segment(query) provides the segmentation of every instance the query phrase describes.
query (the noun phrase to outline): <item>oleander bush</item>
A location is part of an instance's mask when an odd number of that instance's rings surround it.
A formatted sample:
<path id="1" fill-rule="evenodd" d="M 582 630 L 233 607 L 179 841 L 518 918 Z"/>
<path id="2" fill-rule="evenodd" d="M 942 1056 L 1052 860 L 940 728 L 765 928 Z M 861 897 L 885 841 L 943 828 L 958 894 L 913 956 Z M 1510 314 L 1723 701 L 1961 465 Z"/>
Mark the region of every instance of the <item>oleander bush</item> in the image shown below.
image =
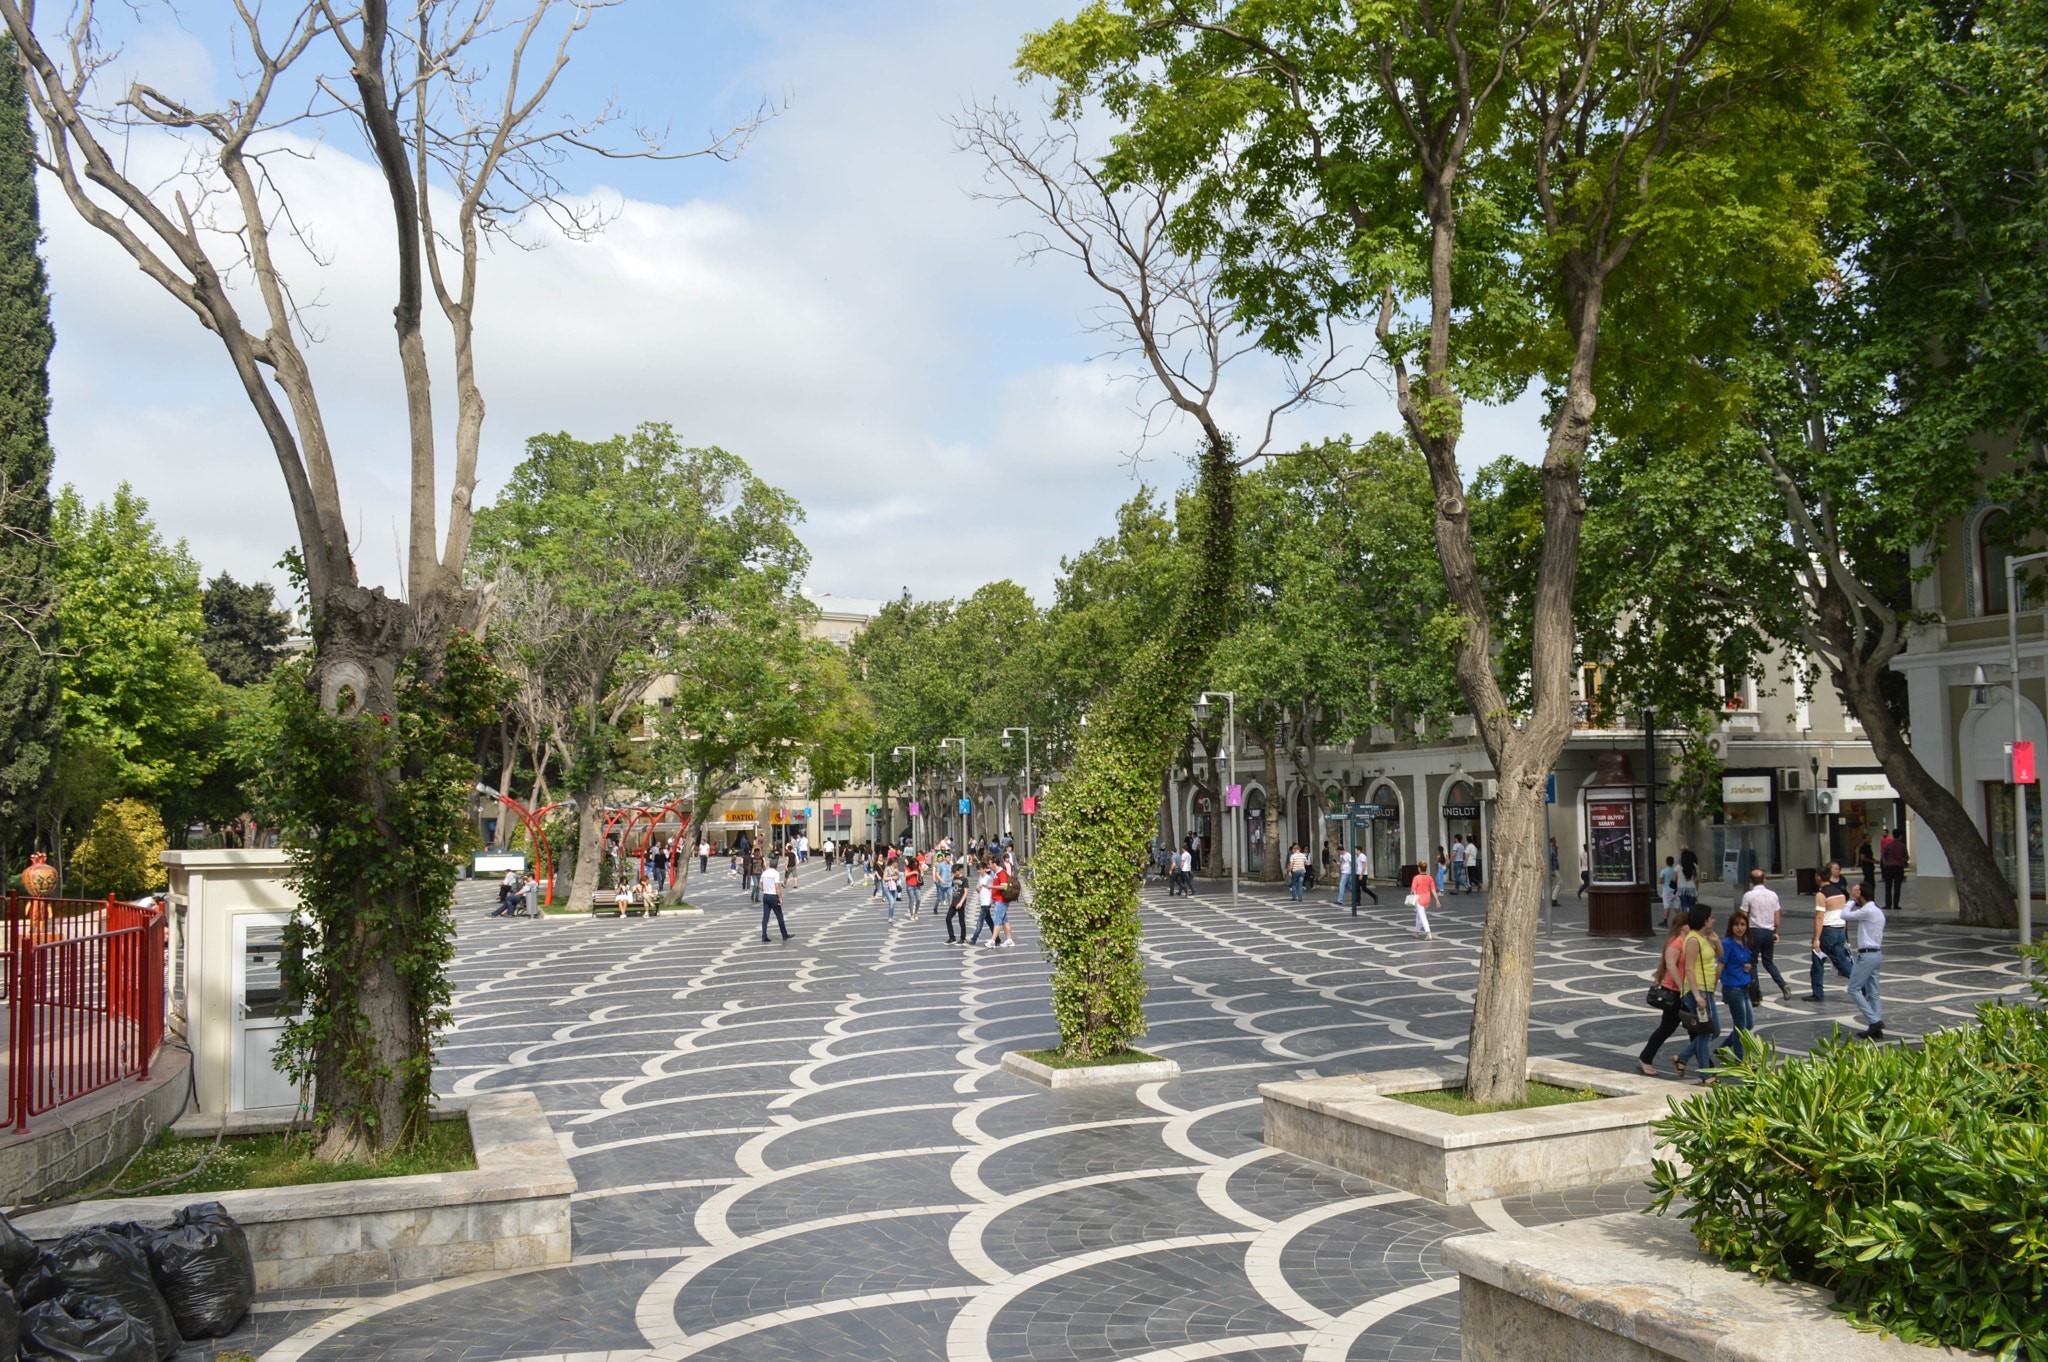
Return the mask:
<path id="1" fill-rule="evenodd" d="M 1738 1270 L 1825 1286 L 1855 1322 L 1915 1341 L 1981 1349 L 2009 1362 L 2048 1362 L 2048 1007 L 1996 1002 L 1979 1005 L 1975 1025 L 1931 1034 L 1920 1048 L 1849 1041 L 1825 1044 L 1807 1059 L 1784 1059 L 1758 1040 L 1748 1061 L 1718 1070 L 1723 1080 L 1656 1125 L 1683 1162 L 1659 1161 L 1653 1213 L 1676 1206 L 1704 1248 Z M 2035 991 L 2048 1003 L 2048 949 L 2036 949 Z"/>

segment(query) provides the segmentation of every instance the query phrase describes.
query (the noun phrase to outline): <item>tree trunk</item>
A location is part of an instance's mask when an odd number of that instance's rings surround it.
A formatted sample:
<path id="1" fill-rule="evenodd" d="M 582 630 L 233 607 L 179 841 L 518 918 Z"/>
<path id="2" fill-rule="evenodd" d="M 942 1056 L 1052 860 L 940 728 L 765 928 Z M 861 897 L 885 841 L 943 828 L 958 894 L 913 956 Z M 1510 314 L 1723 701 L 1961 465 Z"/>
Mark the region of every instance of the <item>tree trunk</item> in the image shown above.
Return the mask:
<path id="1" fill-rule="evenodd" d="M 1277 822 L 1275 815 L 1279 788 L 1277 753 L 1272 735 L 1259 735 L 1264 757 L 1264 774 L 1267 803 L 1266 808 L 1266 851 L 1262 861 L 1259 877 L 1261 881 L 1271 883 L 1280 881 L 1284 875 L 1283 858 L 1279 852 L 1272 832 Z M 1284 800 L 1277 811 L 1284 812 Z"/>
<path id="2" fill-rule="evenodd" d="M 1525 1089 L 1528 1027 L 1534 974 L 1534 950 L 1545 886 L 1542 826 L 1544 780 L 1550 762 L 1531 760 L 1535 753 L 1509 751 L 1498 764 L 1500 793 L 1494 812 L 1487 874 L 1490 888 L 1474 1007 L 1466 1094 L 1479 1102 L 1517 1099 Z M 1533 745 L 1517 741 L 1515 749 Z"/>
<path id="3" fill-rule="evenodd" d="M 1917 759 L 1881 691 L 1881 676 L 1886 663 L 1830 667 L 1830 676 L 1852 713 L 1862 724 L 1881 769 L 1909 807 L 1920 816 L 1939 841 L 1954 873 L 1962 923 L 1977 926 L 2011 928 L 2017 924 L 2015 891 L 2001 871 L 1989 845 L 1958 798 Z"/>
<path id="4" fill-rule="evenodd" d="M 569 891 L 568 906 L 573 910 L 589 910 L 594 904 L 600 868 L 609 857 L 603 838 L 602 812 L 608 789 L 608 781 L 600 771 L 589 779 L 580 793 L 576 810 L 579 830 L 577 854 Z"/>

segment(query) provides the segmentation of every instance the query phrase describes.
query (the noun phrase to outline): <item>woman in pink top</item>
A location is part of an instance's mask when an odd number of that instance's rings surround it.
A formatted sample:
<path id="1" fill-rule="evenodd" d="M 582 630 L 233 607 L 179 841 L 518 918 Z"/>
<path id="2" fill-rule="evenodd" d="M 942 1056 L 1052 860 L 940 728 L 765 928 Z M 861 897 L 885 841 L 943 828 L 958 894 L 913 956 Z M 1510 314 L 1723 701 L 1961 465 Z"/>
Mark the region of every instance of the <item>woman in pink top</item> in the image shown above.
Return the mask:
<path id="1" fill-rule="evenodd" d="M 1408 900 L 1415 910 L 1415 923 L 1411 933 L 1422 940 L 1433 940 L 1426 909 L 1432 904 L 1437 885 L 1426 864 L 1419 868 L 1411 883 L 1411 890 Z"/>

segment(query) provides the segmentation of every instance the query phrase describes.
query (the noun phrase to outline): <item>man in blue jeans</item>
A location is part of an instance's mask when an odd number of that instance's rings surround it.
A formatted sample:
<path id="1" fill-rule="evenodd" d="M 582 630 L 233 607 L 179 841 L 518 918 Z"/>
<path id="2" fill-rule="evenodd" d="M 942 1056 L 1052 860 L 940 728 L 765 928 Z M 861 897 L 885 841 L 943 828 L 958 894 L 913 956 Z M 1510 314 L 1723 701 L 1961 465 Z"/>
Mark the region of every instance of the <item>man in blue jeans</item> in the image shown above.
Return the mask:
<path id="1" fill-rule="evenodd" d="M 1879 1042 L 1884 1039 L 1882 1003 L 1879 994 L 1879 981 L 1883 960 L 1883 941 L 1886 919 L 1883 909 L 1869 899 L 1860 882 L 1853 890 L 1853 902 L 1843 913 L 1844 922 L 1855 924 L 1858 934 L 1857 948 L 1847 992 L 1868 1028 L 1860 1034 L 1866 1039 Z"/>
<path id="2" fill-rule="evenodd" d="M 761 940 L 767 943 L 769 919 L 772 915 L 784 941 L 791 939 L 783 915 L 781 898 L 782 882 L 782 871 L 771 861 L 762 868 L 759 878 L 762 905 Z"/>
<path id="3" fill-rule="evenodd" d="M 1847 906 L 1848 886 L 1841 878 L 1839 862 L 1830 861 L 1827 868 L 1827 880 L 1818 886 L 1810 962 L 1811 1002 L 1824 1002 L 1823 983 L 1826 966 L 1831 963 L 1844 980 L 1852 978 L 1853 966 L 1847 947 L 1843 913 Z"/>

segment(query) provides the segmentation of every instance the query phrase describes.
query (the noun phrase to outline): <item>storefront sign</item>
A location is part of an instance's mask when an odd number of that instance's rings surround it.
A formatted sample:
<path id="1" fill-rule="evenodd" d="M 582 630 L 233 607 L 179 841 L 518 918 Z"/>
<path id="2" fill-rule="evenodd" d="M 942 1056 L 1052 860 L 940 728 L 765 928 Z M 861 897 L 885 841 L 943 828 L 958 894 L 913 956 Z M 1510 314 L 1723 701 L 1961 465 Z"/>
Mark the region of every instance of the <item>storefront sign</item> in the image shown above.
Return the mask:
<path id="1" fill-rule="evenodd" d="M 1476 804 L 1445 804 L 1442 810 L 1445 819 L 1456 820 L 1460 819 L 1469 820 L 1477 819 L 1480 815 L 1480 806 Z"/>
<path id="2" fill-rule="evenodd" d="M 1838 773 L 1835 778 L 1835 786 L 1840 800 L 1895 800 L 1899 797 L 1887 777 L 1881 772 L 1869 773 Z"/>
<path id="3" fill-rule="evenodd" d="M 752 811 L 742 810 L 728 810 L 722 816 L 723 821 L 729 823 L 743 823 L 752 824 L 755 820 L 755 815 Z"/>
<path id="4" fill-rule="evenodd" d="M 790 812 L 785 809 L 775 809 L 770 812 L 770 825 L 785 825 L 791 822 Z"/>
<path id="5" fill-rule="evenodd" d="M 1772 777 L 1768 775 L 1740 775 L 1723 777 L 1723 804 L 1768 803 L 1773 796 Z"/>

